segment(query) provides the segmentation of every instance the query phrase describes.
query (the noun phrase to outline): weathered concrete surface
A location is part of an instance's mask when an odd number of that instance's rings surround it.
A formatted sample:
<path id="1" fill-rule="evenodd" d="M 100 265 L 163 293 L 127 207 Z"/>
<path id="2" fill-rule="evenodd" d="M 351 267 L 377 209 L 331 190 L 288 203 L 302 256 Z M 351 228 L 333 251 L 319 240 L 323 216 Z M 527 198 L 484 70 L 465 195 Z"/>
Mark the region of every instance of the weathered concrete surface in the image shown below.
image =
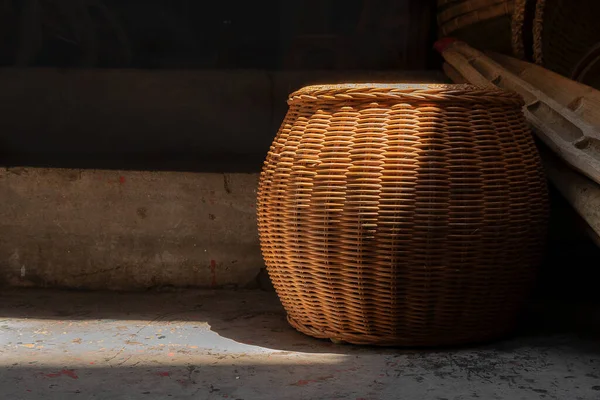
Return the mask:
<path id="1" fill-rule="evenodd" d="M 223 291 L 128 294 L 102 293 L 68 293 L 20 290 L 0 293 L 0 392 L 5 399 L 104 399 L 108 400 L 167 399 L 341 399 L 358 400 L 489 399 L 506 400 L 551 399 L 594 400 L 600 398 L 600 348 L 596 336 L 586 338 L 581 332 L 562 331 L 555 323 L 559 316 L 555 309 L 550 315 L 553 327 L 546 331 L 527 331 L 514 338 L 486 345 L 451 349 L 419 350 L 377 349 L 335 345 L 299 334 L 286 323 L 283 312 L 274 296 L 258 291 Z M 588 323 L 587 335 L 593 333 Z"/>
<path id="2" fill-rule="evenodd" d="M 218 287 L 230 285 L 243 286 L 253 282 L 263 265 L 257 237 L 254 209 L 258 174 L 236 174 L 49 169 L 29 168 L 0 168 L 0 283 L 22 286 L 46 286 L 74 288 L 128 290 L 167 286 Z"/>

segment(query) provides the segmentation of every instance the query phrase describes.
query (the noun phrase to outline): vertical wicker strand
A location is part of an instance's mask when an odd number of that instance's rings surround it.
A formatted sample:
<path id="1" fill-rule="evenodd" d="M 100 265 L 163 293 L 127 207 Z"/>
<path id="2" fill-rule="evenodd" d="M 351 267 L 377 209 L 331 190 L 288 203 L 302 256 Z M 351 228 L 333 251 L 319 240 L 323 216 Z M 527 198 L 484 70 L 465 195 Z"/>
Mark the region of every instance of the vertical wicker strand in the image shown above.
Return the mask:
<path id="1" fill-rule="evenodd" d="M 308 311 L 313 307 L 313 300 L 314 288 L 312 284 L 312 277 L 305 259 L 305 255 L 307 247 L 303 215 L 310 195 L 310 186 L 311 174 L 302 163 L 298 163 L 298 152 L 300 144 L 304 141 L 304 131 L 308 121 L 307 115 L 311 115 L 313 111 L 312 105 L 296 105 L 293 107 L 298 114 L 296 122 L 290 130 L 284 149 L 285 159 L 279 162 L 277 170 L 277 175 L 281 183 L 281 188 L 278 199 L 281 203 L 276 206 L 283 211 L 283 217 L 277 221 L 279 230 L 283 233 L 281 255 L 285 259 L 281 262 L 283 267 L 281 273 L 292 277 L 294 292 L 297 300 L 294 304 L 294 316 L 303 320 L 310 320 Z"/>
<path id="2" fill-rule="evenodd" d="M 449 188 L 446 154 L 446 143 L 448 132 L 443 129 L 442 115 L 434 104 L 419 102 L 417 106 L 419 121 L 416 131 L 418 142 L 415 146 L 418 150 L 418 156 L 415 217 L 413 231 L 413 262 L 410 281 L 410 296 L 409 309 L 412 315 L 410 320 L 411 334 L 416 337 L 423 336 L 434 329 L 436 317 L 435 305 L 444 293 L 445 286 L 442 281 L 445 266 L 447 225 L 447 211 Z"/>
<path id="3" fill-rule="evenodd" d="M 284 242 L 285 231 L 281 228 L 286 218 L 284 212 L 273 199 L 281 198 L 285 192 L 288 173 L 284 171 L 292 164 L 289 149 L 285 147 L 291 130 L 299 115 L 291 108 L 286 115 L 285 119 L 270 149 L 261 174 L 261 183 L 259 187 L 257 203 L 257 209 L 259 232 L 263 257 L 270 277 L 283 303 L 284 307 L 294 309 L 298 307 L 297 289 L 292 275 L 286 273 L 287 263 Z"/>
<path id="4" fill-rule="evenodd" d="M 412 246 L 412 227 L 414 223 L 415 203 L 415 189 L 417 180 L 416 165 L 417 150 L 416 146 L 418 138 L 415 134 L 418 120 L 418 113 L 412 105 L 407 103 L 391 104 L 389 115 L 387 145 L 385 149 L 384 170 L 382 176 L 382 186 L 379 207 L 379 232 L 377 246 L 378 265 L 390 270 L 389 309 L 391 336 L 401 338 L 406 336 L 405 328 L 407 317 L 406 311 L 408 306 L 406 284 L 410 277 Z"/>
<path id="5" fill-rule="evenodd" d="M 449 192 L 447 218 L 446 256 L 441 278 L 448 286 L 443 296 L 439 298 L 435 308 L 439 310 L 436 316 L 436 324 L 441 329 L 455 331 L 458 326 L 467 327 L 471 316 L 462 314 L 460 305 L 468 298 L 470 289 L 467 283 L 468 276 L 478 273 L 478 250 L 480 250 L 480 241 L 483 204 L 481 200 L 483 189 L 483 183 L 481 177 L 481 162 L 478 156 L 476 142 L 478 135 L 486 133 L 473 126 L 478 121 L 472 119 L 464 104 L 444 105 L 439 111 L 444 117 L 444 130 L 449 133 L 446 137 L 446 168 L 448 172 Z"/>
<path id="6" fill-rule="evenodd" d="M 346 198 L 345 194 L 347 185 L 346 172 L 351 165 L 349 154 L 352 138 L 357 122 L 356 112 L 349 106 L 340 105 L 333 108 L 327 138 L 321 153 L 321 170 L 315 179 L 319 179 L 319 184 L 324 186 L 322 194 L 322 200 L 327 210 L 328 220 L 328 241 L 330 252 L 328 259 L 329 277 L 327 293 L 336 313 L 334 321 L 336 321 L 335 330 L 331 326 L 327 329 L 332 331 L 331 337 L 336 338 L 335 332 L 347 332 L 351 330 L 349 317 L 353 312 L 347 308 L 357 290 L 352 281 L 345 280 L 346 268 L 345 262 L 340 256 L 342 245 L 340 241 L 342 232 L 340 225 Z"/>
<path id="7" fill-rule="evenodd" d="M 484 223 L 480 228 L 481 239 L 479 257 L 476 263 L 481 266 L 478 270 L 478 279 L 485 281 L 491 271 L 498 271 L 503 274 L 505 254 L 507 250 L 506 233 L 509 228 L 510 196 L 507 189 L 510 185 L 510 181 L 507 177 L 504 146 L 512 143 L 511 138 L 506 135 L 506 131 L 496 129 L 496 125 L 493 121 L 493 114 L 488 111 L 488 107 L 480 106 L 475 108 L 473 112 L 481 118 L 476 122 L 479 133 L 476 137 L 476 143 L 481 161 L 481 173 L 483 193 L 483 219 Z M 469 292 L 469 296 L 466 301 L 476 312 L 463 318 L 472 326 L 480 326 L 482 318 L 487 322 L 486 326 L 491 326 L 493 316 L 485 314 L 486 307 L 504 307 L 501 303 L 495 303 L 493 299 L 489 302 L 483 301 L 487 298 L 489 290 L 484 291 L 474 287 Z M 490 336 L 489 332 L 483 331 L 482 337 Z"/>
<path id="8" fill-rule="evenodd" d="M 335 230 L 335 211 L 339 206 L 340 196 L 335 196 L 334 190 L 336 182 L 331 170 L 332 164 L 328 159 L 331 118 L 331 114 L 335 104 L 322 103 L 319 108 L 311 117 L 305 131 L 311 140 L 312 155 L 310 169 L 316 173 L 312 178 L 312 189 L 308 208 L 311 212 L 307 214 L 305 218 L 310 229 L 306 231 L 307 240 L 309 247 L 306 255 L 315 287 L 315 291 L 320 294 L 316 299 L 316 305 L 322 311 L 317 324 L 314 328 L 322 332 L 335 331 L 341 328 L 341 314 L 337 305 L 340 303 L 338 296 L 332 288 L 339 275 L 335 254 Z"/>
<path id="9" fill-rule="evenodd" d="M 385 158 L 385 154 L 390 133 L 388 128 L 390 101 L 383 100 L 379 102 L 371 104 L 369 108 L 361 110 L 361 125 L 356 134 L 363 138 L 365 145 L 370 144 L 364 153 L 366 161 L 373 167 L 363 181 L 369 194 L 368 201 L 362 214 L 368 217 L 363 225 L 368 234 L 365 238 L 369 250 L 367 278 L 373 295 L 368 297 L 365 303 L 365 310 L 371 329 L 367 334 L 372 335 L 377 332 L 391 332 L 392 330 L 388 322 L 383 316 L 389 316 L 389 309 L 391 270 L 390 266 L 381 268 L 378 263 L 379 254 L 377 245 L 379 241 L 382 226 L 379 215 Z M 393 254 L 387 253 L 390 258 Z"/>
<path id="10" fill-rule="evenodd" d="M 515 115 L 507 116 L 507 106 L 498 106 L 487 108 L 488 118 L 495 126 L 497 134 L 502 138 L 505 167 L 505 172 L 509 182 L 508 188 L 510 199 L 510 205 L 505 216 L 509 223 L 504 234 L 506 246 L 502 255 L 506 259 L 513 260 L 511 264 L 505 263 L 502 269 L 490 267 L 488 273 L 489 287 L 487 293 L 480 293 L 481 298 L 485 300 L 482 305 L 482 310 L 486 307 L 499 308 L 501 303 L 504 309 L 514 311 L 505 315 L 505 320 L 500 322 L 508 329 L 514 325 L 517 310 L 520 306 L 523 299 L 517 299 L 516 294 L 523 293 L 523 289 L 526 284 L 523 279 L 531 272 L 531 266 L 528 259 L 529 240 L 526 235 L 530 232 L 528 211 L 531 200 L 531 194 L 527 184 L 528 177 L 524 173 L 525 166 L 521 147 L 523 142 L 518 137 L 526 132 L 516 129 L 514 122 L 520 117 Z M 496 276 L 492 278 L 489 273 L 496 270 Z M 533 240 L 539 241 L 539 237 Z"/>
<path id="11" fill-rule="evenodd" d="M 354 128 L 349 156 L 352 164 L 347 170 L 346 201 L 340 225 L 343 229 L 342 239 L 343 251 L 341 255 L 345 262 L 346 268 L 346 277 L 355 283 L 354 295 L 351 301 L 353 307 L 352 314 L 348 316 L 352 332 L 368 335 L 373 332 L 372 322 L 370 316 L 370 299 L 369 295 L 374 288 L 373 265 L 375 260 L 373 245 L 377 219 L 377 204 L 379 196 L 381 171 L 383 160 L 383 131 L 379 125 L 377 112 L 370 109 L 377 109 L 377 105 L 361 102 L 353 102 L 358 122 Z"/>

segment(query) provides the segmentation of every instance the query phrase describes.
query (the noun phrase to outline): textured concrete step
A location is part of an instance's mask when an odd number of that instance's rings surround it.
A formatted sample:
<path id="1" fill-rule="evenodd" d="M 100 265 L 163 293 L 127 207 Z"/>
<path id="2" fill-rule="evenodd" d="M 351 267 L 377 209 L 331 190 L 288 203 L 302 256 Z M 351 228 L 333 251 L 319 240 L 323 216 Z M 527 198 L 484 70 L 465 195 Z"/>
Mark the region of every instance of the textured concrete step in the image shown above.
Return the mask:
<path id="1" fill-rule="evenodd" d="M 257 174 L 236 174 L 23 168 L 0 168 L 0 283 L 18 286 L 46 286 L 72 288 L 129 290 L 168 286 L 214 287 L 255 285 L 255 279 L 263 266 L 259 248 L 255 217 Z"/>

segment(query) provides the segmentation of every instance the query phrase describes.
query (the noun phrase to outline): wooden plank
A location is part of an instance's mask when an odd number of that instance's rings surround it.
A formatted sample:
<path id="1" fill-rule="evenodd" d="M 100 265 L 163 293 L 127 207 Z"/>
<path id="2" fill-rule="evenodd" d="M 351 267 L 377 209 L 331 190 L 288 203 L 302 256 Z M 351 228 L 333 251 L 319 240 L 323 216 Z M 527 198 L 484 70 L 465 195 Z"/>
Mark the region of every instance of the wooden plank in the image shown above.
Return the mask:
<path id="1" fill-rule="evenodd" d="M 487 53 L 487 55 L 503 67 L 520 78 L 539 89 L 564 107 L 568 108 L 580 117 L 592 125 L 600 126 L 600 91 L 549 70 L 536 64 L 526 62 L 507 56 L 491 52 Z"/>
<path id="2" fill-rule="evenodd" d="M 444 72 L 454 83 L 461 84 L 468 83 L 468 80 L 461 75 L 454 67 L 446 62 L 445 62 L 442 67 Z"/>
<path id="3" fill-rule="evenodd" d="M 540 152 L 544 166 L 546 174 L 552 183 L 566 199 L 587 224 L 586 233 L 597 246 L 600 247 L 600 185 L 583 176 L 570 168 L 554 154 L 546 148 L 540 148 Z M 455 68 L 447 63 L 444 63 L 443 68 L 445 73 L 456 83 L 463 83 L 468 81 Z"/>
<path id="4" fill-rule="evenodd" d="M 600 131 L 599 126 L 583 118 L 581 113 L 576 113 L 577 106 L 573 107 L 561 103 L 544 92 L 538 87 L 528 82 L 484 54 L 459 41 L 449 42 L 437 46 L 446 61 L 471 83 L 486 86 L 492 85 L 519 93 L 525 100 L 523 111 L 528 121 L 532 124 L 534 131 L 549 147 L 569 164 L 596 182 L 600 184 Z M 550 84 L 556 85 L 556 82 L 547 82 Z M 569 94 L 566 98 L 575 95 Z"/>

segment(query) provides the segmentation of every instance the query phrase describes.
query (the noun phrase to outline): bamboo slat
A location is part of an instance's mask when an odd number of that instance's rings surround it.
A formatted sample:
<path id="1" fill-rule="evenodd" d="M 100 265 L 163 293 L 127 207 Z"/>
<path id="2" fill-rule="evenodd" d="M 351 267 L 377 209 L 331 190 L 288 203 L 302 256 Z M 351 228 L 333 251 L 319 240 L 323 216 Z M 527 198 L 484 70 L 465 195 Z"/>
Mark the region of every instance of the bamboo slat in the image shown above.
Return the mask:
<path id="1" fill-rule="evenodd" d="M 563 158 L 567 163 L 583 173 L 594 181 L 600 184 L 600 127 L 594 122 L 597 114 L 593 109 L 593 105 L 588 105 L 589 98 L 595 99 L 597 94 L 590 95 L 589 88 L 587 97 L 576 95 L 573 90 L 554 89 L 554 94 L 560 91 L 561 95 L 555 99 L 540 88 L 517 75 L 525 70 L 512 72 L 491 58 L 462 42 L 457 41 L 438 47 L 446 61 L 471 83 L 488 86 L 492 85 L 517 92 L 525 99 L 524 115 L 534 128 L 534 132 L 555 152 Z M 573 99 L 568 104 L 566 99 Z M 553 85 L 559 86 L 554 80 Z M 582 93 L 584 89 L 578 86 Z"/>

